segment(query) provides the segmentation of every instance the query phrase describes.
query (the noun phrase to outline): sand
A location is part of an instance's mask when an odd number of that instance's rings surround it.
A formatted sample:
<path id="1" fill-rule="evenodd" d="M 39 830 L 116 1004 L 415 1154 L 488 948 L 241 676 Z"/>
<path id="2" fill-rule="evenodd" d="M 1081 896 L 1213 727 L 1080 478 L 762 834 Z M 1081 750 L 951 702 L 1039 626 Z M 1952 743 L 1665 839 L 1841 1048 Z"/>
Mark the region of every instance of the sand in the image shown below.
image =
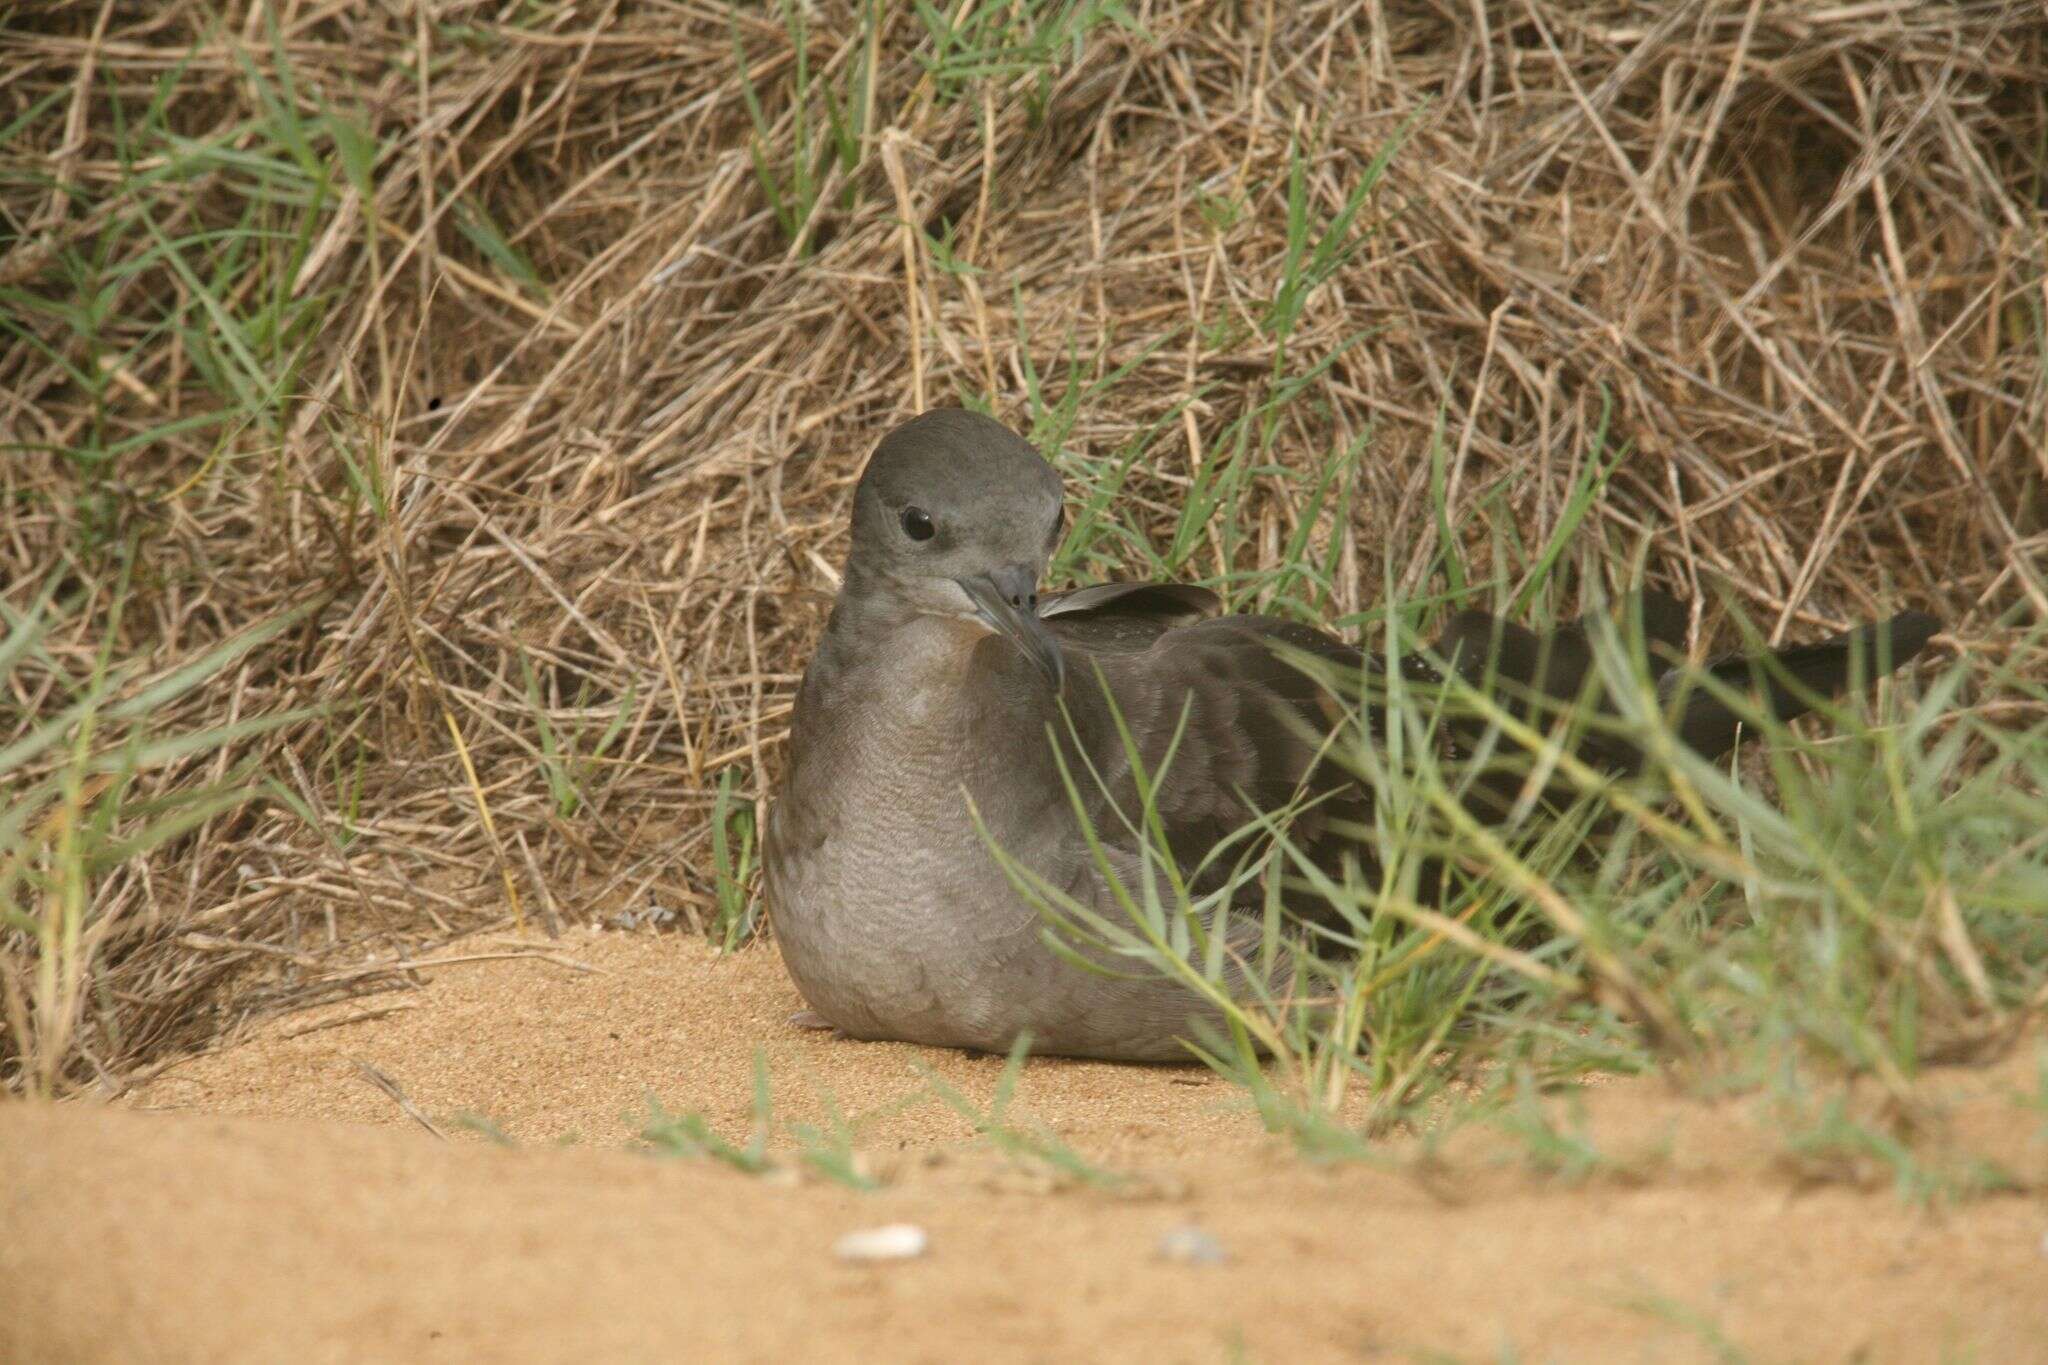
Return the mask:
<path id="1" fill-rule="evenodd" d="M 1863 1360 L 2048 1360 L 2048 1205 L 2020 1194 L 1925 1206 L 1900 1198 L 1880 1169 L 1864 1181 L 1803 1180 L 1746 1102 L 1685 1100 L 1656 1082 L 1614 1082 L 1587 1094 L 1583 1120 L 1614 1169 L 1573 1181 L 1542 1173 L 1512 1141 L 1474 1131 L 1427 1173 L 1397 1147 L 1389 1167 L 1308 1163 L 1262 1132 L 1233 1089 L 1198 1070 L 1037 1061 L 1027 1065 L 1011 1117 L 1130 1177 L 1122 1190 L 1094 1190 L 1008 1163 L 932 1092 L 933 1077 L 986 1105 L 1001 1060 L 840 1039 L 788 1023 L 798 1001 L 770 948 L 720 958 L 689 937 L 604 932 L 448 950 L 512 955 L 423 969 L 421 988 L 273 1021 L 239 1046 L 173 1066 L 116 1105 L 0 1106 L 0 1360 L 1131 1359 L 1192 1361 L 1451 1358 Z M 1956 1126 L 2037 1188 L 2048 1179 L 2048 1115 L 2014 1100 L 2039 1084 L 2031 1045 L 1995 1065 L 1931 1078 Z M 628 1150 L 650 1094 L 741 1142 L 751 1129 L 756 1055 L 771 1077 L 782 1170 L 763 1178 L 706 1159 L 657 1159 Z M 823 1123 L 836 1106 L 883 1190 L 863 1193 L 796 1170 L 790 1126 Z M 842 1234 L 896 1221 L 925 1228 L 930 1250 L 913 1261 L 859 1265 L 834 1256 Z M 1227 1258 L 1209 1265 L 1162 1256 L 1162 1238 L 1194 1226 Z M 441 1140 L 364 1077 L 363 1063 L 389 1077 Z M 486 1116 L 518 1145 L 502 1148 L 455 1121 L 462 1112 Z"/>

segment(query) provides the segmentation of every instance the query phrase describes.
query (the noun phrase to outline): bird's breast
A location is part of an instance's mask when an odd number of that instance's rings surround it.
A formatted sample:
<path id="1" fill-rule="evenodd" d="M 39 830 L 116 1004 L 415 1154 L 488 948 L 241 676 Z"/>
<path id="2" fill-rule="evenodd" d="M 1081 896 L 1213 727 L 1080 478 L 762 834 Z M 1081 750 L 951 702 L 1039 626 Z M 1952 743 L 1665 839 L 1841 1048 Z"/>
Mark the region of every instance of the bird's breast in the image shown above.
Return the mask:
<path id="1" fill-rule="evenodd" d="M 843 672 L 824 688 L 807 679 L 792 720 L 790 765 L 773 807 L 764 854 L 770 914 L 785 962 L 812 1007 L 857 1035 L 903 1036 L 925 1018 L 936 1028 L 976 998 L 978 982 L 1016 950 L 1012 939 L 1035 934 L 1035 912 L 1016 895 L 977 829 L 968 804 L 973 794 L 999 843 L 1029 842 L 1037 831 L 1016 821 L 1001 796 L 1003 757 L 990 752 L 984 729 L 986 705 L 963 693 L 970 671 L 958 660 L 939 658 L 923 669 L 884 666 Z"/>

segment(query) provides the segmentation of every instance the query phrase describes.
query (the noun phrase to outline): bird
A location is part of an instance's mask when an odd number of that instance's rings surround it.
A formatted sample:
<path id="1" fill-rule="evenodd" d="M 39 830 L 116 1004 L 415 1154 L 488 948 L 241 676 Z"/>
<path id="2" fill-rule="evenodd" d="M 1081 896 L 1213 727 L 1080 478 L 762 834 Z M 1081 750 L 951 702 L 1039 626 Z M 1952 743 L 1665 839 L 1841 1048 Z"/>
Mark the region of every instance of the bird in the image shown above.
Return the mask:
<path id="1" fill-rule="evenodd" d="M 853 492 L 849 556 L 829 618 L 795 695 L 783 773 L 763 823 L 764 890 L 774 941 L 808 1009 L 798 1019 L 845 1035 L 999 1053 L 1026 1037 L 1033 1053 L 1129 1062 L 1189 1061 L 1189 1040 L 1219 1021 L 1218 1008 L 1166 973 L 1093 970 L 1045 934 L 1041 911 L 1003 866 L 1028 868 L 1040 888 L 1114 915 L 1117 890 L 1158 872 L 1129 817 L 1145 774 L 1156 774 L 1153 833 L 1188 878 L 1216 877 L 1214 853 L 1260 815 L 1295 803 L 1288 838 L 1322 863 L 1370 859 L 1370 792 L 1323 741 L 1361 706 L 1330 675 L 1372 676 L 1371 652 L 1295 620 L 1225 612 L 1217 594 L 1190 584 L 1124 582 L 1042 594 L 1040 585 L 1063 531 L 1063 479 L 1030 443 L 991 416 L 952 408 L 925 411 L 884 434 Z M 1735 746 L 1747 714 L 1732 690 L 1786 720 L 1871 668 L 1905 664 L 1939 629 L 1933 618 L 1913 611 L 1813 644 L 1681 668 L 1687 608 L 1667 597 L 1645 593 L 1635 606 L 1678 740 L 1712 758 Z M 1543 634 L 1476 609 L 1450 616 L 1433 646 L 1396 662 L 1403 678 L 1422 686 L 1454 673 L 1498 688 L 1512 714 L 1540 718 L 1559 709 L 1613 710 L 1600 693 L 1593 615 Z M 1628 738 L 1589 729 L 1575 752 L 1601 770 L 1625 775 L 1643 764 Z M 1524 784 L 1515 774 L 1473 784 L 1473 808 L 1500 819 Z M 1262 923 L 1256 905 L 1232 913 L 1224 935 L 1233 949 L 1250 951 Z M 1469 723 L 1445 741 L 1454 752 L 1484 745 Z M 1224 967 L 1229 990 L 1246 985 L 1235 956 Z M 1729 686 L 1680 690 L 1703 671 Z"/>

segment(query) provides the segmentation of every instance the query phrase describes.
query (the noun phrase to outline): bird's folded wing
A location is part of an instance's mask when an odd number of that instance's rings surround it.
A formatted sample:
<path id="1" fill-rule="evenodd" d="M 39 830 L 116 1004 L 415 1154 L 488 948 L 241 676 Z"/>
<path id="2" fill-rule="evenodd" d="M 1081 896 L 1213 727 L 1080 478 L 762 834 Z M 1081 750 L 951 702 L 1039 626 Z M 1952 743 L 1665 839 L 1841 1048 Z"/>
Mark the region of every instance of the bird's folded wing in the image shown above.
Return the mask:
<path id="1" fill-rule="evenodd" d="M 1156 617 L 1178 625 L 1222 614 L 1222 600 L 1211 590 L 1188 584 L 1149 582 L 1111 582 L 1044 596 L 1038 611 L 1042 618 L 1090 613 L 1130 614 Z"/>
<path id="2" fill-rule="evenodd" d="M 1068 652 L 1069 763 L 1099 837 L 1115 846 L 1135 845 L 1155 823 L 1184 870 L 1190 870 L 1255 817 L 1302 801 L 1289 837 L 1319 863 L 1332 862 L 1369 823 L 1369 797 L 1323 741 L 1349 718 L 1384 703 L 1384 692 L 1365 683 L 1379 670 L 1354 647 L 1313 628 L 1272 617 L 1215 615 L 1214 594 L 1177 585 L 1115 584 L 1076 593 L 1040 609 Z M 1481 611 L 1453 616 L 1430 651 L 1404 657 L 1401 670 L 1426 706 L 1439 659 L 1522 714 L 1554 719 L 1546 702 L 1603 709 L 1593 655 L 1594 615 L 1543 635 Z M 1652 592 L 1623 604 L 1622 615 L 1639 615 L 1645 644 L 1655 658 L 1670 659 L 1683 650 L 1684 604 Z M 1599 736 L 1589 737 L 1590 759 L 1621 770 L 1631 766 L 1632 752 L 1606 753 Z M 1153 792 L 1149 816 L 1140 790 L 1140 774 Z"/>
<path id="3" fill-rule="evenodd" d="M 1261 813 L 1278 811 L 1303 796 L 1323 798 L 1294 822 L 1297 843 L 1319 844 L 1334 818 L 1349 812 L 1361 793 L 1323 754 L 1319 739 L 1340 724 L 1346 710 L 1336 693 L 1294 662 L 1296 650 L 1353 670 L 1360 664 L 1357 650 L 1313 629 L 1272 618 L 1231 616 L 1154 630 L 1148 647 L 1127 648 L 1068 641 L 1068 728 L 1062 742 L 1089 818 L 1101 839 L 1115 847 L 1134 848 L 1151 824 L 1161 831 L 1183 871 L 1190 871 Z M 1147 812 L 1143 787 L 1153 793 Z"/>
<path id="4" fill-rule="evenodd" d="M 1037 612 L 1067 650 L 1127 651 L 1147 649 L 1168 631 L 1220 615 L 1223 603 L 1214 592 L 1190 585 L 1167 583 L 1119 582 L 1091 586 L 1042 598 Z"/>

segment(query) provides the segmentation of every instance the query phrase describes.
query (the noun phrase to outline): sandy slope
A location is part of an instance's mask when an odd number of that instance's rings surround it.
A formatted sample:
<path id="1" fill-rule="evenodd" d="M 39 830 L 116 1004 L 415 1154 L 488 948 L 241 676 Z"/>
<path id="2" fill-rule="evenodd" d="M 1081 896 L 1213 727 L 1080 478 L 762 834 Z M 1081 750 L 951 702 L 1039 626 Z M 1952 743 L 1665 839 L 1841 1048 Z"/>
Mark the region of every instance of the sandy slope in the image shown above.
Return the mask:
<path id="1" fill-rule="evenodd" d="M 1261 1135 L 1226 1087 L 1193 1070 L 1033 1062 L 1016 1108 L 1101 1163 L 1144 1176 L 1137 1198 L 1064 1188 L 1007 1170 L 930 1091 L 921 1066 L 983 1100 L 1000 1066 L 991 1059 L 840 1041 L 786 1026 L 795 999 L 770 951 L 718 961 L 690 939 L 601 934 L 549 946 L 596 971 L 508 959 L 431 968 L 423 991 L 282 1021 L 247 1045 L 172 1068 L 133 1099 L 150 1114 L 82 1105 L 0 1107 L 0 1360 L 201 1359 L 1232 1359 L 1409 1359 L 1426 1352 L 1557 1360 L 1713 1358 L 1716 1334 L 1761 1359 L 2048 1360 L 2048 1207 L 2016 1195 L 1917 1213 L 1884 1186 L 1795 1185 L 1739 1107 L 1675 1100 L 1653 1085 L 1603 1086 L 1588 1103 L 1590 1130 L 1606 1152 L 1649 1155 L 1630 1180 L 1548 1181 L 1488 1138 L 1457 1145 L 1437 1176 L 1304 1164 Z M 779 1120 L 815 1120 L 833 1097 L 889 1187 L 880 1193 L 748 1177 L 706 1162 L 655 1161 L 621 1151 L 643 1096 L 702 1111 L 728 1136 L 746 1134 L 756 1048 L 772 1074 Z M 2033 1069 L 2032 1054 L 1940 1081 L 1959 1122 L 2010 1167 L 2048 1177 L 2040 1114 L 2011 1103 Z M 379 1067 L 437 1122 L 465 1109 L 489 1115 L 523 1143 L 517 1151 L 433 1138 L 361 1077 L 358 1060 Z M 836 1261 L 831 1246 L 844 1231 L 899 1219 L 930 1229 L 932 1252 L 920 1261 L 869 1267 Z M 1221 1267 L 1161 1260 L 1160 1234 L 1194 1221 L 1230 1253 Z M 334 1027 L 309 1027 L 395 1004 L 403 1011 Z"/>

